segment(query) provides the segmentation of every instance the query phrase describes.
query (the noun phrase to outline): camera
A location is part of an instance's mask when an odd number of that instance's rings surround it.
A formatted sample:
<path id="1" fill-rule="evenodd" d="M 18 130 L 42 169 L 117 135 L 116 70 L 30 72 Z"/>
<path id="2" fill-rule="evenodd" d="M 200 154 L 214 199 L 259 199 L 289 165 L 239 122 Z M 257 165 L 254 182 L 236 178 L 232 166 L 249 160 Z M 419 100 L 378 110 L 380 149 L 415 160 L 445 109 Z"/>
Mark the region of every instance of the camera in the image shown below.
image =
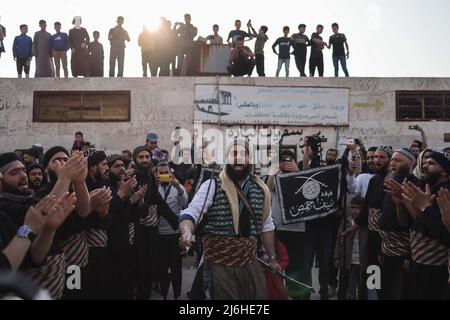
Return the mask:
<path id="1" fill-rule="evenodd" d="M 313 134 L 315 135 L 308 136 L 308 144 L 311 148 L 313 152 L 318 152 L 319 150 L 319 146 L 322 142 L 323 143 L 327 142 L 327 138 L 323 137 L 322 137 L 318 134 Z"/>

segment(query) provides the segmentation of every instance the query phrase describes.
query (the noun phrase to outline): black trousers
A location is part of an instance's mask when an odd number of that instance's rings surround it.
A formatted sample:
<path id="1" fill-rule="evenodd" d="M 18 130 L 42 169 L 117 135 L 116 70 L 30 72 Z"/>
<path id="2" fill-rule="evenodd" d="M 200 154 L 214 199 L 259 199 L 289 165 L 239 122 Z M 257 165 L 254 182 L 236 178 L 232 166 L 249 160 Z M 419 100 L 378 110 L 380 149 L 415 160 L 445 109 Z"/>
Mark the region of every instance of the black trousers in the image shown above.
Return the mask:
<path id="1" fill-rule="evenodd" d="M 256 66 L 258 76 L 263 77 L 265 77 L 265 59 L 264 54 L 255 54 Z"/>
<path id="2" fill-rule="evenodd" d="M 159 266 L 159 278 L 162 295 L 166 300 L 170 284 L 172 283 L 174 298 L 178 299 L 181 294 L 182 278 L 182 259 L 180 250 L 178 245 L 180 234 L 175 234 L 173 235 L 160 235 L 158 260 Z"/>
<path id="3" fill-rule="evenodd" d="M 111 269 L 110 256 L 107 247 L 90 247 L 89 250 L 89 262 L 86 268 L 87 286 L 87 299 L 100 300 L 109 299 L 110 294 L 108 286 L 115 281 L 111 277 Z"/>
<path id="4" fill-rule="evenodd" d="M 389 256 L 383 255 L 383 264 L 381 270 L 381 300 L 400 300 L 404 299 L 406 295 L 407 274 L 404 269 L 404 265 L 405 257 L 399 256 Z"/>
<path id="5" fill-rule="evenodd" d="M 29 75 L 30 71 L 30 61 L 26 58 L 17 58 L 16 60 L 16 64 L 18 76 L 22 74 L 22 71 L 24 71 L 26 75 Z"/>
<path id="6" fill-rule="evenodd" d="M 255 66 L 255 62 L 252 58 L 251 60 L 249 60 L 245 63 L 238 63 L 232 64 L 227 67 L 228 72 L 232 75 L 235 76 L 242 76 L 247 75 L 251 76 L 252 73 Z"/>
<path id="7" fill-rule="evenodd" d="M 116 59 L 118 63 L 118 72 L 117 76 L 119 77 L 123 77 L 124 67 L 125 48 L 121 47 L 111 47 L 110 52 L 110 63 L 109 76 L 114 78 L 115 74 L 115 69 Z"/>
<path id="8" fill-rule="evenodd" d="M 304 54 L 300 55 L 295 55 L 295 60 L 296 66 L 299 72 L 301 77 L 306 77 L 305 71 L 306 59 L 306 51 Z"/>
<path id="9" fill-rule="evenodd" d="M 110 291 L 109 298 L 116 300 L 133 300 L 135 297 L 135 289 L 137 281 L 137 265 L 138 267 L 137 258 L 137 249 L 134 245 L 128 248 L 123 248 L 122 250 L 112 249 L 110 261 L 112 268 L 111 278 L 113 279 L 109 287 Z"/>
<path id="10" fill-rule="evenodd" d="M 324 71 L 324 65 L 323 58 L 323 54 L 311 54 L 309 62 L 310 76 L 313 77 L 314 77 L 316 68 L 318 69 L 319 77 L 323 77 Z"/>
<path id="11" fill-rule="evenodd" d="M 139 300 L 149 300 L 151 295 L 152 286 L 157 277 L 158 267 L 157 262 L 158 256 L 158 246 L 159 236 L 157 227 L 143 227 L 141 233 L 138 244 L 138 260 L 137 298 Z"/>
<path id="12" fill-rule="evenodd" d="M 189 300 L 205 300 L 206 296 L 204 291 L 203 270 L 203 264 L 201 264 L 197 270 L 196 274 L 193 281 L 190 292 L 188 293 L 187 293 Z"/>
<path id="13" fill-rule="evenodd" d="M 418 264 L 414 262 L 411 262 L 410 275 L 410 286 L 411 290 L 410 295 L 411 299 L 416 300 L 441 300 L 446 298 L 448 286 L 448 270 L 446 265 L 442 266 L 437 266 Z"/>
<path id="14" fill-rule="evenodd" d="M 150 74 L 152 77 L 156 77 L 158 72 L 158 67 L 156 63 L 154 62 L 155 58 L 156 57 L 152 57 L 152 52 L 150 51 L 142 51 L 142 60 L 143 76 L 146 77 L 148 76 L 147 70 L 149 69 L 150 70 Z"/>

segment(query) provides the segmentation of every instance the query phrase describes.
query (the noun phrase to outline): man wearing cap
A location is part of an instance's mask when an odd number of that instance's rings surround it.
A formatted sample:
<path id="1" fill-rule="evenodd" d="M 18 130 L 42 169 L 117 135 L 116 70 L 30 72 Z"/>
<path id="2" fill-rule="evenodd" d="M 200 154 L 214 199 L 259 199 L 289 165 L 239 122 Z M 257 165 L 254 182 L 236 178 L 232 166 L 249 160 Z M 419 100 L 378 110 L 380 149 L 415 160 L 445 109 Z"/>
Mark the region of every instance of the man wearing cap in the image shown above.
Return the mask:
<path id="1" fill-rule="evenodd" d="M 409 224 L 400 224 L 398 217 L 404 209 L 403 202 L 401 198 L 401 183 L 406 180 L 417 186 L 421 184 L 420 180 L 412 174 L 416 160 L 414 155 L 410 149 L 404 148 L 395 151 L 392 156 L 390 163 L 391 170 L 385 181 L 385 193 L 383 198 L 381 214 L 379 222 L 381 242 L 382 262 L 381 285 L 381 299 L 386 300 L 399 300 L 408 298 L 407 283 L 408 276 L 404 268 L 404 262 L 410 258 L 410 245 Z"/>
<path id="2" fill-rule="evenodd" d="M 81 271 L 81 290 L 69 290 L 69 288 L 65 288 L 64 293 L 64 299 L 80 299 L 85 298 L 85 269 L 88 263 L 88 249 L 83 231 L 83 218 L 87 217 L 90 213 L 90 197 L 86 185 L 85 180 L 87 176 L 87 161 L 82 152 L 76 151 L 70 159 L 68 151 L 64 147 L 56 146 L 51 148 L 44 154 L 43 161 L 43 167 L 49 179 L 48 183 L 36 192 L 35 197 L 41 199 L 56 190 L 59 190 L 57 183 L 64 173 L 63 168 L 67 167 L 71 173 L 67 188 L 74 191 L 77 199 L 75 207 L 63 225 L 58 231 L 56 236 L 59 246 L 63 251 L 67 266 L 75 265 L 79 267 Z"/>
<path id="3" fill-rule="evenodd" d="M 402 198 L 412 221 L 412 226 L 410 238 L 411 242 L 412 261 L 411 266 L 411 298 L 420 300 L 439 299 L 445 298 L 448 287 L 448 250 L 450 247 L 450 236 L 442 221 L 441 210 L 435 199 L 441 189 L 445 189 L 450 190 L 450 154 L 442 152 L 434 151 L 427 160 L 425 164 L 427 173 L 423 180 L 426 186 L 424 191 L 408 182 L 402 185 Z"/>
<path id="4" fill-rule="evenodd" d="M 25 172 L 25 168 L 15 153 L 5 153 L 0 156 L 0 172 L 3 177 L 1 184 L 0 201 L 0 210 L 7 215 L 15 229 L 19 229 L 18 236 L 27 238 L 33 242 L 32 249 L 32 255 L 35 265 L 28 265 L 27 273 L 37 284 L 49 290 L 53 298 L 61 298 L 64 286 L 65 267 L 64 255 L 58 248 L 55 238 L 55 231 L 64 220 L 65 217 L 55 224 L 50 224 L 45 228 L 35 237 L 39 230 L 33 230 L 30 226 L 25 224 L 27 213 L 36 201 L 33 198 L 33 196 L 28 186 L 28 178 Z M 55 183 L 56 188 L 49 193 L 49 198 L 63 198 L 68 190 L 72 178 L 78 173 L 75 166 L 72 163 L 66 166 L 59 166 L 60 177 Z M 48 211 L 52 208 L 48 208 L 44 210 Z M 39 251 L 33 253 L 34 249 Z"/>
<path id="5" fill-rule="evenodd" d="M 168 206 L 159 193 L 156 183 L 151 170 L 152 165 L 151 150 L 146 146 L 136 148 L 133 152 L 133 160 L 135 164 L 135 171 L 137 186 L 134 191 L 138 191 L 140 187 L 147 187 L 143 202 L 138 202 L 138 208 L 140 219 L 140 224 L 142 235 L 138 240 L 138 280 L 137 299 L 148 300 L 150 297 L 152 285 L 156 279 L 157 273 L 157 264 L 158 232 L 159 216 L 163 216 L 175 231 L 178 227 L 178 217 Z"/>
<path id="6" fill-rule="evenodd" d="M 152 160 L 153 161 L 155 165 L 160 161 L 162 160 L 164 156 L 161 151 L 158 147 L 158 143 L 159 139 L 157 134 L 155 133 L 150 133 L 147 135 L 146 142 L 146 146 L 151 150 L 151 154 Z"/>
<path id="7" fill-rule="evenodd" d="M 28 177 L 28 181 L 29 187 L 32 192 L 36 192 L 43 184 L 44 186 L 44 181 L 43 168 L 36 164 L 33 165 L 31 165 L 26 168 L 26 172 Z"/>
<path id="8" fill-rule="evenodd" d="M 355 220 L 355 225 L 344 232 L 344 237 L 353 234 L 359 227 L 368 228 L 368 233 L 367 245 L 368 265 L 380 265 L 381 241 L 379 234 L 379 219 L 380 219 L 384 193 L 384 181 L 389 169 L 389 162 L 392 156 L 392 147 L 388 146 L 380 146 L 375 152 L 375 158 L 374 162 L 376 175 L 371 179 L 366 193 L 364 205 L 360 215 Z M 377 295 L 372 289 L 367 293 L 371 293 L 368 299 L 376 299 Z M 366 266 L 363 266 L 363 271 Z M 364 293 L 362 293 L 364 298 Z"/>
<path id="9" fill-rule="evenodd" d="M 183 210 L 180 217 L 180 228 L 181 234 L 180 245 L 185 249 L 192 245 L 191 240 L 196 225 L 203 219 L 207 219 L 204 225 L 203 247 L 205 264 L 204 269 L 206 274 L 210 273 L 210 282 L 206 284 L 213 300 L 221 300 L 266 299 L 266 286 L 263 274 L 257 260 L 257 245 L 259 237 L 270 258 L 270 266 L 275 270 L 280 271 L 274 247 L 274 226 L 271 215 L 270 202 L 270 191 L 263 181 L 253 174 L 250 162 L 250 149 L 247 142 L 235 140 L 227 149 L 227 164 L 218 177 L 204 182 L 187 209 Z"/>
<path id="10" fill-rule="evenodd" d="M 87 159 L 88 165 L 88 174 L 86 180 L 86 184 L 87 188 L 90 193 L 91 204 L 90 213 L 83 221 L 85 230 L 84 233 L 89 250 L 89 263 L 86 270 L 87 284 L 87 299 L 104 299 L 108 298 L 108 289 L 107 284 L 113 279 L 110 279 L 110 265 L 108 259 L 107 240 L 107 216 L 109 208 L 109 203 L 111 199 L 111 192 L 108 186 L 107 175 L 108 165 L 107 167 L 106 155 L 104 151 L 98 151 L 94 149 L 87 149 L 84 154 Z"/>

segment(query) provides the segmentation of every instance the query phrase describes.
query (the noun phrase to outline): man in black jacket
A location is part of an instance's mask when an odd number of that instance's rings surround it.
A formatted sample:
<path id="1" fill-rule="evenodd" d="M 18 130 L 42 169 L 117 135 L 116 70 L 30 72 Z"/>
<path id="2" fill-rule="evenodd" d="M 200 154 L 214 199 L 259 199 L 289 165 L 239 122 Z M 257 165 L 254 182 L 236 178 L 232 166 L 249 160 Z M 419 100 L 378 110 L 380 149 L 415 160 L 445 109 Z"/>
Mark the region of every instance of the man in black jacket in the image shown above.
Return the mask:
<path id="1" fill-rule="evenodd" d="M 157 257 L 158 225 L 159 224 L 158 217 L 163 216 L 175 231 L 178 227 L 178 218 L 168 206 L 159 193 L 155 180 L 151 171 L 151 150 L 144 146 L 135 149 L 133 153 L 133 159 L 136 165 L 135 172 L 137 184 L 137 188 L 146 186 L 147 190 L 143 202 L 140 202 L 139 208 L 140 224 L 141 230 L 137 245 L 138 247 L 138 280 L 137 299 L 147 300 L 150 298 L 152 286 L 156 279 L 158 270 L 156 261 Z"/>
<path id="2" fill-rule="evenodd" d="M 421 181 L 412 174 L 416 162 L 414 154 L 408 149 L 404 148 L 395 151 L 392 156 L 390 163 L 391 171 L 385 182 L 386 191 L 383 197 L 381 216 L 379 221 L 381 242 L 382 268 L 381 277 L 381 298 L 384 300 L 399 300 L 407 298 L 407 280 L 408 276 L 404 269 L 404 264 L 405 260 L 409 260 L 410 254 L 410 241 L 409 226 L 403 226 L 398 222 L 397 214 L 398 206 L 402 206 L 402 200 L 398 196 L 389 194 L 390 187 L 394 181 L 402 182 L 406 179 L 415 185 L 420 185 Z"/>
<path id="3" fill-rule="evenodd" d="M 402 198 L 410 218 L 412 220 L 411 239 L 412 262 L 411 265 L 411 283 L 412 299 L 425 300 L 431 299 L 435 300 L 444 298 L 448 289 L 448 279 L 449 275 L 448 270 L 448 250 L 450 247 L 450 237 L 443 220 L 442 211 L 435 199 L 439 192 L 442 197 L 445 189 L 450 190 L 450 153 L 433 151 L 423 167 L 427 173 L 423 182 L 427 184 L 424 191 L 408 182 L 403 183 L 402 188 Z"/>
<path id="4" fill-rule="evenodd" d="M 112 265 L 112 279 L 114 279 L 113 285 L 110 289 L 110 299 L 127 299 L 129 300 L 134 298 L 134 289 L 137 278 L 137 263 L 136 238 L 139 231 L 139 214 L 138 205 L 142 203 L 148 186 L 142 186 L 134 193 L 137 184 L 135 176 L 127 177 L 126 172 L 125 165 L 119 154 L 115 155 L 110 155 L 107 159 L 112 197 L 109 208 L 108 246 Z"/>

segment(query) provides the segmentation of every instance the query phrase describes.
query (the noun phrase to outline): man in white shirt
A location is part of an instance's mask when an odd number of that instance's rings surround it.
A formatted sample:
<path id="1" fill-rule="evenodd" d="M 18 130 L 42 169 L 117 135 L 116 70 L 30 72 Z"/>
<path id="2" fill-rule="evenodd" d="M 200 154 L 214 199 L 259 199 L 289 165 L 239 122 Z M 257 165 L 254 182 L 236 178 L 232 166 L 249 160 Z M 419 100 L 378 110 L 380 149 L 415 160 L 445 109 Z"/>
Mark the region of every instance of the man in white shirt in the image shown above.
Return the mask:
<path id="1" fill-rule="evenodd" d="M 181 212 L 180 223 L 181 236 L 180 245 L 184 248 L 190 247 L 192 235 L 195 227 L 202 219 L 207 219 L 204 228 L 203 246 L 205 263 L 204 268 L 211 273 L 210 282 L 205 284 L 209 289 L 214 300 L 266 299 L 266 287 L 264 276 L 257 260 L 257 242 L 260 237 L 270 259 L 269 263 L 272 269 L 282 271 L 276 260 L 274 241 L 274 225 L 271 218 L 270 201 L 270 192 L 265 184 L 253 174 L 249 158 L 250 148 L 246 141 L 235 140 L 227 149 L 228 163 L 217 178 L 209 180 L 203 183 L 188 208 Z"/>
<path id="2" fill-rule="evenodd" d="M 178 243 L 180 235 L 179 229 L 173 230 L 169 223 L 162 217 L 160 217 L 158 229 L 160 237 L 159 248 L 159 275 L 162 297 L 166 300 L 169 287 L 171 281 L 174 294 L 174 299 L 177 300 L 181 294 L 182 276 L 182 260 Z M 157 165 L 156 178 L 158 186 L 158 190 L 163 199 L 174 213 L 179 216 L 181 210 L 187 207 L 188 203 L 188 196 L 184 188 L 171 172 L 168 162 L 161 162 Z"/>

